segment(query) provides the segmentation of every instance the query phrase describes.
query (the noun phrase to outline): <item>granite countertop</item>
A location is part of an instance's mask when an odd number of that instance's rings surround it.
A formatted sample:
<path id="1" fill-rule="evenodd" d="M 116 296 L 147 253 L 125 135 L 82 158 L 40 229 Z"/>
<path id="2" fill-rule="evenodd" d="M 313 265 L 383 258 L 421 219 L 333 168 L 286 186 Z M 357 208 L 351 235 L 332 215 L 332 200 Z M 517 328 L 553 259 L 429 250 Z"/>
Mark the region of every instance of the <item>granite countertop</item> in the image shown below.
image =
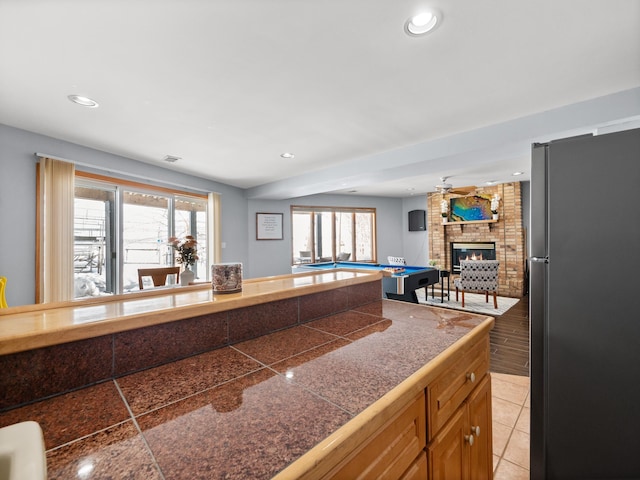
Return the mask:
<path id="1" fill-rule="evenodd" d="M 413 400 L 417 392 L 423 392 L 427 382 L 433 380 L 454 350 L 473 337 L 488 334 L 495 320 L 491 317 L 454 310 L 389 300 L 384 300 L 352 310 L 344 315 L 336 315 L 312 322 L 306 326 L 340 336 L 349 342 L 316 356 L 310 353 L 303 361 L 291 360 L 274 364 L 278 371 L 351 416 L 349 422 L 323 440 L 304 456 L 277 476 L 278 480 L 298 478 L 319 462 L 318 455 L 323 456 L 346 436 L 358 432 L 359 438 L 368 439 L 363 430 L 372 432 L 371 421 L 392 403 Z M 324 412 L 315 412 L 316 418 L 329 421 Z M 267 339 L 255 339 L 256 347 Z"/>
<path id="2" fill-rule="evenodd" d="M 316 451 L 327 449 L 343 435 L 349 435 L 349 427 L 355 422 L 368 420 L 358 414 L 374 409 L 378 403 L 406 385 L 406 380 L 462 339 L 478 332 L 487 333 L 493 323 L 491 317 L 388 300 L 382 300 L 365 306 L 251 340 L 211 353 L 216 359 L 216 369 L 234 371 L 226 374 L 234 380 L 180 401 L 158 395 L 168 376 L 161 367 L 122 378 L 118 382 L 166 478 L 270 478 L 279 473 L 282 478 L 297 478 L 296 463 L 282 473 L 285 468 L 304 455 L 307 464 L 314 465 Z"/>

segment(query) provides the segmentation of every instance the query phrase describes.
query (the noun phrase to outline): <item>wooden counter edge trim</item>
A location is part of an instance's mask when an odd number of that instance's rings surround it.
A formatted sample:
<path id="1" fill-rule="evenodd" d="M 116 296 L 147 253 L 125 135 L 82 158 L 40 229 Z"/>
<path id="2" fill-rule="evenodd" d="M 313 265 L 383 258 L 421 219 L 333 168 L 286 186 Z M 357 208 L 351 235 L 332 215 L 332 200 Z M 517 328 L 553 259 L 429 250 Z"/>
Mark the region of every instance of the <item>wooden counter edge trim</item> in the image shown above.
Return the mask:
<path id="1" fill-rule="evenodd" d="M 446 349 L 409 377 L 374 403 L 353 418 L 273 477 L 272 480 L 315 480 L 323 478 L 334 468 L 347 458 L 369 439 L 380 428 L 390 419 L 408 405 L 420 392 L 424 394 L 428 384 L 460 357 L 473 348 L 478 342 L 488 340 L 489 331 L 494 327 L 494 317 L 488 317 L 483 322 Z"/>
<path id="2" fill-rule="evenodd" d="M 262 292 L 250 295 L 229 294 L 220 302 L 202 302 L 146 312 L 80 324 L 71 324 L 65 327 L 31 333 L 6 336 L 0 335 L 0 356 L 107 335 L 186 319 L 204 315 L 217 313 L 318 293 L 349 286 L 372 282 L 383 278 L 380 272 L 360 272 L 356 276 L 344 279 L 338 279 L 318 284 L 305 285 L 278 291 Z M 68 302 L 57 304 L 53 309 L 80 308 L 121 301 L 134 300 L 148 297 L 134 294 L 121 295 L 116 299 L 110 297 L 109 301 L 80 303 Z M 171 289 L 154 292 L 150 297 L 158 295 L 173 295 L 187 292 L 182 289 L 178 291 Z M 284 277 L 289 277 L 297 275 L 285 275 L 278 277 L 266 277 L 262 279 L 256 279 L 252 282 L 269 281 Z M 16 314 L 44 311 L 48 309 L 38 309 L 16 312 Z M 319 275 L 326 272 L 310 272 L 310 275 Z M 0 325 L 8 318 L 0 316 Z M 185 288 L 200 290 L 202 286 Z"/>

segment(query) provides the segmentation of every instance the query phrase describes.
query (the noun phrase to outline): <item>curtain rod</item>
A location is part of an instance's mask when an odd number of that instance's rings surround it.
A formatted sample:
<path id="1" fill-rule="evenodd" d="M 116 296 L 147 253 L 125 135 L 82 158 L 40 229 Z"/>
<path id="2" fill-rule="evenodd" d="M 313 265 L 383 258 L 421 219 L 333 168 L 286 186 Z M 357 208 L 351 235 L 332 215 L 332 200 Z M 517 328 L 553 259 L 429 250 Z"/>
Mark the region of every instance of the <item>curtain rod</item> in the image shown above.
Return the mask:
<path id="1" fill-rule="evenodd" d="M 211 193 L 220 193 L 218 192 L 204 189 L 187 185 L 172 183 L 162 180 L 156 178 L 148 177 L 132 173 L 103 167 L 75 160 L 60 157 L 44 153 L 36 152 L 35 156 L 39 158 L 50 158 L 54 160 L 62 161 L 97 171 L 107 173 L 121 175 L 126 177 L 144 180 L 161 184 L 157 186 L 163 186 L 163 185 L 175 188 L 177 187 L 195 192 L 196 193 L 202 193 L 206 194 Z M 166 171 L 173 172 L 170 169 Z"/>

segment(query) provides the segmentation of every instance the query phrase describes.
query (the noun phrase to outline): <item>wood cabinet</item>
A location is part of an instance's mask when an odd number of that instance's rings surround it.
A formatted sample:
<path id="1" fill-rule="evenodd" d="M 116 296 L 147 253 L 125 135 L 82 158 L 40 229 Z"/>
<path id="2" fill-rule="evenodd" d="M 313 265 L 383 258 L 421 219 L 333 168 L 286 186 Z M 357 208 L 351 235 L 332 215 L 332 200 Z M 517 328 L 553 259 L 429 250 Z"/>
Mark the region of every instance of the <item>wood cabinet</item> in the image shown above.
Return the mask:
<path id="1" fill-rule="evenodd" d="M 471 346 L 463 353 L 456 357 L 457 361 L 445 368 L 427 385 L 426 389 L 397 414 L 389 420 L 365 443 L 324 477 L 335 479 L 392 479 L 411 480 L 418 479 L 445 480 L 456 479 L 491 480 L 493 468 L 491 416 L 491 388 L 489 370 L 489 341 L 487 336 Z"/>
<path id="2" fill-rule="evenodd" d="M 486 374 L 470 394 L 451 416 L 441 430 L 437 432 L 427 447 L 429 479 L 435 480 L 460 479 L 483 480 L 492 478 L 493 465 L 492 458 L 491 398 L 490 374 Z"/>
<path id="3" fill-rule="evenodd" d="M 470 429 L 474 437 L 474 445 L 469 449 L 470 455 L 470 479 L 475 480 L 485 480 L 493 478 L 492 424 L 491 381 L 488 374 L 470 396 L 467 402 Z"/>
<path id="4" fill-rule="evenodd" d="M 409 480 L 426 478 L 427 465 L 425 452 L 426 442 L 426 407 L 424 394 L 420 394 L 405 408 L 392 418 L 364 445 L 351 455 L 327 476 L 328 478 L 349 480 L 362 479 L 398 479 Z"/>
<path id="5" fill-rule="evenodd" d="M 455 363 L 445 370 L 433 381 L 427 387 L 428 411 L 428 441 L 430 441 L 477 386 L 479 382 L 487 373 L 489 369 L 489 341 L 488 337 L 470 347 Z"/>

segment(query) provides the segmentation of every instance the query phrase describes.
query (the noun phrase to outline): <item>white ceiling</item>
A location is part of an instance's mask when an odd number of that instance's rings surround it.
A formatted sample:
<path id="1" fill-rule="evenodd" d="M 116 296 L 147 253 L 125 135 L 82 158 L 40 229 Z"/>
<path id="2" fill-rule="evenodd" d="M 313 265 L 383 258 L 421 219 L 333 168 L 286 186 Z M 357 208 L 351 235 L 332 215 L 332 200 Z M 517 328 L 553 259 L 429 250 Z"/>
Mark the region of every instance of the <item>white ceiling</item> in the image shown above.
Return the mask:
<path id="1" fill-rule="evenodd" d="M 430 191 L 443 175 L 455 186 L 511 181 L 513 171 L 525 171 L 519 179 L 528 179 L 530 142 L 543 141 L 640 118 L 640 1 L 636 0 L 392 0 L 0 0 L 0 122 L 5 124 L 244 188 L 249 198 L 284 198 L 326 192 L 405 197 Z M 445 14 L 441 27 L 423 38 L 410 37 L 402 31 L 405 20 L 425 6 L 436 6 Z M 66 100 L 69 94 L 87 95 L 101 103 L 98 109 L 83 108 Z M 167 154 L 182 158 L 172 165 L 162 161 Z M 295 152 L 295 159 L 280 158 L 282 152 Z"/>

